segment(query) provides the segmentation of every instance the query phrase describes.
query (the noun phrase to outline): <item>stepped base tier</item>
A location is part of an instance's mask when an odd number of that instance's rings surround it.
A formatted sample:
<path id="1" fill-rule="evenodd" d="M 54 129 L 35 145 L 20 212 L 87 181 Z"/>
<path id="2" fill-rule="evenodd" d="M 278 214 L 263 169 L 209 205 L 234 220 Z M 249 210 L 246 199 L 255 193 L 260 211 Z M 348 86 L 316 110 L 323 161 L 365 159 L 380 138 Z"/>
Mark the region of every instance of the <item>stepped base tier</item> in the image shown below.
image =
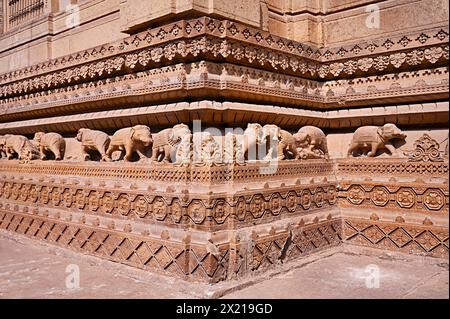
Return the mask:
<path id="1" fill-rule="evenodd" d="M 364 246 L 448 260 L 449 240 L 448 126 L 449 98 L 448 64 L 449 58 L 448 3 L 443 0 L 424 1 L 318 1 L 308 4 L 296 1 L 196 0 L 153 1 L 149 7 L 136 0 L 73 0 L 69 12 L 56 1 L 29 0 L 35 5 L 18 13 L 15 2 L 0 0 L 0 229 L 126 265 L 187 280 L 213 283 L 256 276 L 290 261 L 341 245 Z M 381 27 L 367 26 L 371 14 L 379 14 Z"/>
<path id="2" fill-rule="evenodd" d="M 3 161 L 0 170 L 2 179 L 0 191 L 0 228 L 92 255 L 144 269 L 166 273 L 189 280 L 199 280 L 213 283 L 257 273 L 281 263 L 327 248 L 345 243 L 368 246 L 448 259 L 448 163 L 413 163 L 402 160 L 355 160 L 332 160 L 282 161 L 274 174 L 265 163 L 208 167 L 175 167 L 171 164 L 140 165 L 133 163 L 70 164 L 35 161 L 28 165 Z"/>

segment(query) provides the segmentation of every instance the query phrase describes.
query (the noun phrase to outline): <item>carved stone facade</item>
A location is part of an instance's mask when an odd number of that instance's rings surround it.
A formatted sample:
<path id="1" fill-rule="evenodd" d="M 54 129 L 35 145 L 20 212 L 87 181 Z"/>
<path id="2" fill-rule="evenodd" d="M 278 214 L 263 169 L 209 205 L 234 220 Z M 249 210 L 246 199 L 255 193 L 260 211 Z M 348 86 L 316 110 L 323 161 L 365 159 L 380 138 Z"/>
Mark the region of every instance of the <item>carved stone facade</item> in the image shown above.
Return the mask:
<path id="1" fill-rule="evenodd" d="M 415 26 L 410 25 L 408 10 L 396 26 L 388 16 L 399 8 L 394 1 L 376 1 L 386 32 L 354 30 L 340 20 L 357 18 L 372 1 L 361 1 L 361 7 L 325 1 L 318 8 L 303 6 L 301 1 L 242 1 L 210 0 L 207 9 L 198 0 L 152 1 L 152 5 L 138 10 L 138 1 L 126 0 L 118 7 L 114 1 L 69 1 L 66 8 L 61 1 L 42 1 L 43 9 L 9 8 L 24 1 L 0 1 L 7 22 L 0 20 L 0 44 L 6 48 L 0 55 L 0 228 L 109 260 L 194 281 L 217 282 L 249 276 L 315 252 L 344 244 L 365 246 L 448 259 L 448 216 L 449 212 L 448 161 L 448 21 L 438 13 L 424 20 L 418 12 Z M 58 30 L 71 30 L 72 38 L 57 34 L 50 45 L 42 36 L 25 40 L 20 30 L 38 28 L 46 22 Z M 403 6 L 418 10 L 427 1 L 403 1 Z M 63 44 L 64 38 L 69 42 L 82 39 L 76 51 Z M 303 19 L 309 20 L 310 32 L 294 31 L 303 27 Z M 54 51 L 38 54 L 42 44 Z M 434 0 L 436 7 L 448 8 L 443 1 Z M 105 27 L 110 29 L 103 38 L 96 37 Z M 99 21 L 84 20 L 88 13 Z M 340 26 L 345 32 L 330 32 Z M 23 62 L 23 54 L 34 57 Z M 195 14 L 186 19 L 186 10 Z"/>

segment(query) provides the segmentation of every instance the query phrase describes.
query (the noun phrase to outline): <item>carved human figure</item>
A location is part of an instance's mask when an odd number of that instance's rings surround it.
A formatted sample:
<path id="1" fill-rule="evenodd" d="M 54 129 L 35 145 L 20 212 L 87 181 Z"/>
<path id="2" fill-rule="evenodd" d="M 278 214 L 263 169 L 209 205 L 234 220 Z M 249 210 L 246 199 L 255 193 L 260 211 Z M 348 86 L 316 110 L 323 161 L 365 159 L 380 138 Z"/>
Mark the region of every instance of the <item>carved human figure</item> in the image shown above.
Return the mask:
<path id="1" fill-rule="evenodd" d="M 52 133 L 36 132 L 34 138 L 34 140 L 40 151 L 40 156 L 41 160 L 47 159 L 47 152 L 51 152 L 54 156 L 55 160 L 63 160 L 66 144 L 64 138 L 60 134 L 51 132 Z"/>
<path id="2" fill-rule="evenodd" d="M 245 160 L 254 160 L 261 159 L 266 155 L 265 148 L 264 151 L 261 144 L 263 143 L 262 137 L 263 129 L 261 125 L 257 123 L 249 123 L 246 129 L 243 134 L 242 139 L 238 139 L 241 146 L 241 151 L 243 156 Z"/>
<path id="3" fill-rule="evenodd" d="M 298 132 L 293 135 L 296 145 L 297 155 L 297 159 L 324 158 L 328 159 L 329 157 L 326 135 L 324 133 L 321 129 L 313 126 L 305 126 L 300 128 Z"/>
<path id="4" fill-rule="evenodd" d="M 180 164 L 188 164 L 192 162 L 192 134 L 187 134 L 183 136 L 181 140 L 178 144 L 176 148 L 176 154 L 175 163 Z"/>
<path id="5" fill-rule="evenodd" d="M 89 152 L 96 151 L 100 153 L 102 161 L 111 161 L 111 159 L 106 153 L 109 147 L 110 143 L 110 137 L 105 133 L 101 131 L 88 129 L 84 128 L 80 128 L 76 137 L 77 141 L 81 142 L 81 148 L 84 160 L 87 160 L 91 158 Z"/>
<path id="6" fill-rule="evenodd" d="M 220 146 L 214 138 L 211 133 L 207 132 L 195 132 L 192 137 L 193 141 L 193 159 L 195 163 L 222 163 L 223 159 L 222 158 L 221 150 Z"/>
<path id="7" fill-rule="evenodd" d="M 106 153 L 109 159 L 114 151 L 118 151 L 125 152 L 124 159 L 126 161 L 131 161 L 132 157 L 135 152 L 136 152 L 141 160 L 146 157 L 145 153 L 145 149 L 151 146 L 153 141 L 151 133 L 150 128 L 144 125 L 137 125 L 133 127 L 125 128 L 121 129 L 115 132 L 110 141 L 110 144 Z"/>
<path id="8" fill-rule="evenodd" d="M 182 141 L 183 137 L 185 139 L 191 134 L 191 132 L 188 126 L 184 124 L 178 124 L 171 128 L 165 129 L 157 133 L 153 134 L 152 139 L 153 137 L 152 155 L 151 160 L 156 161 L 171 162 L 171 156 L 175 154 L 177 150 L 178 144 Z M 187 140 L 185 140 L 184 146 L 186 147 Z M 172 160 L 175 161 L 175 159 Z"/>
<path id="9" fill-rule="evenodd" d="M 369 157 L 374 157 L 379 149 L 385 148 L 389 151 L 391 155 L 396 155 L 397 153 L 395 146 L 391 143 L 393 139 L 405 140 L 406 136 L 395 124 L 388 123 L 381 127 L 373 126 L 364 126 L 357 129 L 354 134 L 348 152 L 347 156 L 354 156 L 354 152 L 358 152 L 361 154 L 365 154 Z"/>
<path id="10" fill-rule="evenodd" d="M 222 139 L 223 158 L 225 163 L 239 163 L 241 164 L 245 162 L 245 160 L 242 148 L 243 147 L 242 143 L 239 143 L 239 139 L 238 135 L 234 134 L 235 133 L 228 132 Z"/>
<path id="11" fill-rule="evenodd" d="M 287 131 L 281 129 L 277 126 L 272 124 L 268 124 L 263 127 L 263 132 L 262 137 L 263 141 L 266 141 L 268 148 L 267 154 L 264 160 L 269 160 L 274 158 L 274 154 L 276 156 L 276 160 L 281 160 L 289 158 L 297 158 L 297 149 L 295 144 L 295 140 L 292 134 Z M 274 153 L 276 147 L 276 155 Z"/>
<path id="12" fill-rule="evenodd" d="M 4 144 L 3 149 L 6 155 L 7 159 L 12 160 L 16 155 L 18 159 L 27 161 L 30 160 L 37 159 L 39 156 L 39 151 L 37 147 L 32 143 L 24 136 L 18 135 L 12 135 L 6 134 L 8 135 L 4 135 Z"/>

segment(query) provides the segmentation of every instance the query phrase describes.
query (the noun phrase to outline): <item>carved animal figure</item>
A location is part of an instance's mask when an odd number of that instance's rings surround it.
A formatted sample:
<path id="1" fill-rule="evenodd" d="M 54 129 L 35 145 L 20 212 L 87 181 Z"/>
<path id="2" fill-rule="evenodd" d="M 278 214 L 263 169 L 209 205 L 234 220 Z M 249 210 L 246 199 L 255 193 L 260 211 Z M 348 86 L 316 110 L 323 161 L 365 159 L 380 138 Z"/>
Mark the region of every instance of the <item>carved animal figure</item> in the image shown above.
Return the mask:
<path id="1" fill-rule="evenodd" d="M 53 153 L 55 160 L 63 160 L 66 145 L 64 138 L 60 134 L 56 133 L 52 133 L 36 132 L 34 138 L 34 140 L 39 148 L 40 152 L 40 156 L 41 160 L 47 159 L 46 153 L 49 152 Z"/>
<path id="2" fill-rule="evenodd" d="M 25 136 L 17 135 L 8 135 L 10 134 L 4 136 L 5 140 L 3 149 L 6 154 L 7 159 L 12 160 L 15 155 L 21 160 L 30 160 L 35 159 L 39 157 L 39 151 L 35 145 L 28 140 Z"/>
<path id="3" fill-rule="evenodd" d="M 373 126 L 364 126 L 357 129 L 353 135 L 353 138 L 348 151 L 348 156 L 353 156 L 353 153 L 357 151 L 363 154 L 366 152 L 368 157 L 374 157 L 379 149 L 385 148 L 389 151 L 391 155 L 395 155 L 397 152 L 395 147 L 390 140 L 397 139 L 405 140 L 406 136 L 395 124 L 388 123 L 381 127 Z"/>
<path id="4" fill-rule="evenodd" d="M 0 135 L 0 160 L 1 158 L 5 158 L 7 157 L 6 152 L 5 145 L 6 141 L 6 137 L 2 135 Z"/>
<path id="5" fill-rule="evenodd" d="M 275 149 L 276 146 L 276 160 L 281 160 L 289 158 L 297 158 L 297 149 L 295 144 L 295 140 L 292 134 L 287 131 L 281 129 L 277 126 L 272 124 L 268 124 L 263 127 L 263 131 L 262 138 L 267 143 L 268 147 L 268 151 L 265 160 L 269 160 L 273 158 Z"/>
<path id="6" fill-rule="evenodd" d="M 85 160 L 90 159 L 89 151 L 96 151 L 100 153 L 102 161 L 111 161 L 111 159 L 106 153 L 109 147 L 110 143 L 110 137 L 105 133 L 101 131 L 88 129 L 84 128 L 80 128 L 78 132 L 76 139 L 77 141 L 81 142 L 81 149 Z"/>
<path id="7" fill-rule="evenodd" d="M 254 160 L 261 159 L 266 155 L 265 148 L 263 151 L 262 141 L 263 143 L 262 137 L 263 129 L 261 125 L 257 123 L 249 123 L 246 129 L 243 134 L 243 140 L 240 142 L 242 150 L 241 150 L 244 160 Z"/>
<path id="8" fill-rule="evenodd" d="M 324 133 L 321 129 L 313 126 L 305 126 L 300 128 L 298 132 L 293 135 L 296 145 L 297 155 L 296 159 L 323 158 L 329 158 L 326 135 Z"/>
<path id="9" fill-rule="evenodd" d="M 151 160 L 154 161 L 171 162 L 175 162 L 175 159 L 171 159 L 171 157 L 175 157 L 175 154 L 177 150 L 177 146 L 186 136 L 192 134 L 188 126 L 184 124 L 178 124 L 171 128 L 165 129 L 157 133 L 153 134 L 153 138 L 152 155 Z"/>
<path id="10" fill-rule="evenodd" d="M 136 152 L 141 160 L 146 157 L 144 154 L 146 148 L 151 146 L 153 141 L 151 133 L 150 128 L 144 125 L 137 125 L 133 127 L 125 128 L 121 129 L 115 132 L 110 141 L 110 144 L 106 153 L 109 159 L 114 151 L 125 151 L 124 161 L 131 161 L 132 155 Z"/>

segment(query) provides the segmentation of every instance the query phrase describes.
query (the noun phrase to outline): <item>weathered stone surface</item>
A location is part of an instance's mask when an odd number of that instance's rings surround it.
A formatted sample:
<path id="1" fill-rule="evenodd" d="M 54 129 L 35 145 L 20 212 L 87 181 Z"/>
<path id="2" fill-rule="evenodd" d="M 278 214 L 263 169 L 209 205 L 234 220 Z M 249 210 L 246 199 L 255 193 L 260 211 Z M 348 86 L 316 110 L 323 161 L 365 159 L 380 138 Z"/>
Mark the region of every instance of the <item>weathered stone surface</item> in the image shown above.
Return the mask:
<path id="1" fill-rule="evenodd" d="M 231 281 L 213 286 L 199 283 L 188 283 L 178 279 L 121 266 L 96 258 L 80 255 L 61 249 L 28 240 L 21 236 L 0 231 L 0 298 L 154 298 L 158 299 L 177 298 L 189 299 L 196 298 L 333 298 L 448 298 L 448 260 L 436 259 L 426 259 L 398 253 L 382 253 L 378 250 L 365 250 L 341 247 L 332 249 L 324 253 L 307 257 L 301 260 L 280 266 L 276 272 L 255 276 L 248 280 Z M 378 266 L 380 276 L 379 287 L 366 286 L 372 265 Z M 80 270 L 79 287 L 66 286 L 67 277 L 73 273 L 74 265 Z"/>
<path id="2" fill-rule="evenodd" d="M 151 1 L 151 5 L 135 0 L 43 1 L 0 1 L 0 228 L 85 254 L 190 281 L 219 284 L 263 274 L 290 263 L 342 247 L 362 246 L 429 257 L 448 258 L 448 123 L 449 62 L 448 1 L 441 0 L 368 1 L 198 0 Z M 398 297 L 423 293 L 402 290 Z M 423 294 L 435 294 L 424 287 Z"/>

